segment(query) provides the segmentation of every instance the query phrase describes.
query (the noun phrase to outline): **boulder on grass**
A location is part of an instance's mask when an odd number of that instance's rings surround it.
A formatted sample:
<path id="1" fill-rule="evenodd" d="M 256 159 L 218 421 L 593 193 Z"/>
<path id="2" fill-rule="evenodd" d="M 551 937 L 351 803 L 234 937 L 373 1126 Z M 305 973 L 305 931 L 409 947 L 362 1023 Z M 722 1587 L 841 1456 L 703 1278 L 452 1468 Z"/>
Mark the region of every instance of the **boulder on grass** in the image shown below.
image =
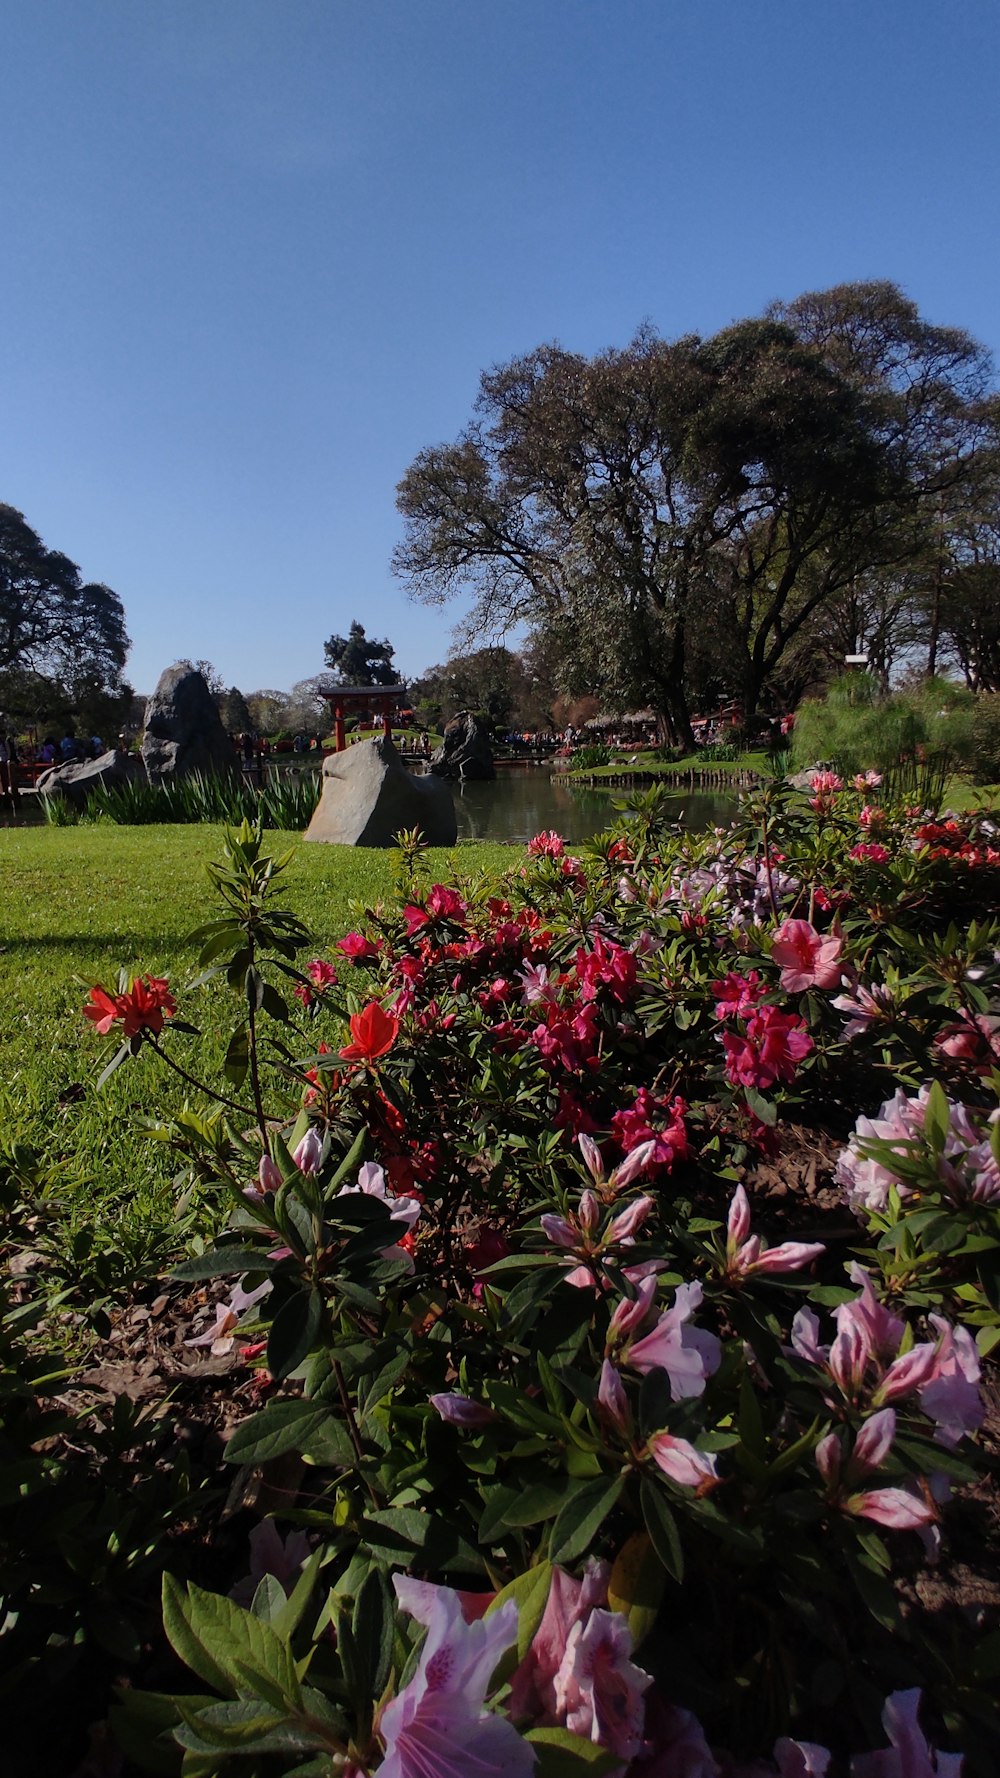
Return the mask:
<path id="1" fill-rule="evenodd" d="M 321 798 L 304 837 L 306 841 L 364 847 L 390 847 L 399 831 L 419 828 L 426 842 L 434 846 L 453 846 L 457 837 L 457 822 L 451 793 L 446 784 L 431 776 L 415 777 L 407 769 L 390 739 L 377 737 L 354 744 L 341 752 L 329 754 L 324 762 Z"/>
<path id="2" fill-rule="evenodd" d="M 112 749 L 97 758 L 54 766 L 39 776 L 36 787 L 41 794 L 48 797 L 60 796 L 76 807 L 82 808 L 91 792 L 102 787 L 112 788 L 138 780 L 145 781 L 145 773 L 139 759 L 123 750 Z"/>
<path id="3" fill-rule="evenodd" d="M 494 779 L 496 775 L 487 728 L 475 714 L 469 711 L 462 711 L 450 720 L 443 731 L 442 743 L 432 756 L 430 771 L 441 778 L 488 781 Z"/>
<path id="4" fill-rule="evenodd" d="M 206 775 L 231 775 L 239 770 L 239 762 L 203 675 L 184 661 L 165 670 L 146 709 L 141 755 L 150 783 L 155 784 L 199 773 Z"/>

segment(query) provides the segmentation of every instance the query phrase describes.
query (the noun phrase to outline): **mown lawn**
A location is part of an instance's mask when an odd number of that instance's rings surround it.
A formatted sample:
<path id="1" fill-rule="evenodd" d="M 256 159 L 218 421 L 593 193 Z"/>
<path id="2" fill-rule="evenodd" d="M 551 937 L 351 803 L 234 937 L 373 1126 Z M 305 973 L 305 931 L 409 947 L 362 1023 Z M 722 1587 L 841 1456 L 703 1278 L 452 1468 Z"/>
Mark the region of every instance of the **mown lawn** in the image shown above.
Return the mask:
<path id="1" fill-rule="evenodd" d="M 44 1165 L 53 1214 L 71 1235 L 90 1229 L 102 1240 L 121 1240 L 138 1261 L 167 1242 L 176 1199 L 167 1150 L 139 1133 L 140 1120 L 177 1109 L 185 1090 L 148 1052 L 123 1067 L 98 1091 L 96 1080 L 114 1049 L 113 1039 L 97 1037 L 81 1013 L 92 983 L 115 989 L 119 970 L 169 976 L 183 1014 L 202 1034 L 175 1040 L 177 1054 L 197 1077 L 218 1066 L 228 1038 L 226 989 L 183 991 L 196 974 L 196 951 L 187 934 L 218 911 L 205 865 L 220 854 L 221 827 L 110 827 L 31 828 L 0 831 L 0 1157 L 16 1143 L 32 1147 Z M 304 845 L 299 834 L 270 835 L 274 851 L 293 855 L 279 896 L 316 937 L 311 955 L 328 955 L 333 942 L 356 924 L 352 910 L 388 897 L 393 882 L 391 852 Z M 467 844 L 427 854 L 431 881 L 508 869 L 520 859 L 517 849 L 499 845 Z"/>

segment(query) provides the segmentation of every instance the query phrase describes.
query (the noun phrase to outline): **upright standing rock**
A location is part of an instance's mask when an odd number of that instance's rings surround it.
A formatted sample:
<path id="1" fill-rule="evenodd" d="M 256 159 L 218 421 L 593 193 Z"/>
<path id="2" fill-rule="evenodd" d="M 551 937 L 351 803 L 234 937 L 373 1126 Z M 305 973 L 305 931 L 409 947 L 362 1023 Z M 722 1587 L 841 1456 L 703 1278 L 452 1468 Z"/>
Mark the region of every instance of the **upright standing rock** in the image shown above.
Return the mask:
<path id="1" fill-rule="evenodd" d="M 463 780 L 493 780 L 496 775 L 488 733 L 485 724 L 472 712 L 462 711 L 450 720 L 443 731 L 442 743 L 433 755 L 430 770 L 439 777 Z"/>
<path id="2" fill-rule="evenodd" d="M 203 675 L 187 663 L 181 662 L 167 669 L 161 676 L 155 691 L 146 708 L 141 754 L 150 782 L 158 783 L 196 773 L 219 775 L 234 773 L 238 768 L 234 747 L 226 732 Z"/>
<path id="3" fill-rule="evenodd" d="M 329 754 L 324 762 L 321 798 L 304 837 L 307 841 L 369 847 L 391 847 L 395 833 L 419 827 L 428 845 L 453 846 L 457 837 L 457 823 L 452 796 L 446 784 L 430 776 L 416 778 L 406 768 L 391 740 L 379 737 L 354 744 L 343 751 Z"/>

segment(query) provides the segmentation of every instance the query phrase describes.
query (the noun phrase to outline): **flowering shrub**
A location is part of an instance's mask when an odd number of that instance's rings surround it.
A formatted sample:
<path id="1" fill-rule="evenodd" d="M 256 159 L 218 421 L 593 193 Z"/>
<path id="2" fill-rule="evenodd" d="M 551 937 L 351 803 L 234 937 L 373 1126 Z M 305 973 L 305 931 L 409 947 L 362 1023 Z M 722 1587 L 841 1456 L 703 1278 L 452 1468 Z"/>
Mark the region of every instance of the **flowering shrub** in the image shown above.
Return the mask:
<path id="1" fill-rule="evenodd" d="M 989 858 L 946 856 L 922 836 L 923 819 L 888 809 L 877 827 L 889 861 L 851 854 L 878 785 L 846 788 L 830 774 L 799 799 L 768 791 L 748 806 L 743 828 L 698 839 L 671 833 L 654 798 L 579 859 L 545 834 L 503 882 L 423 885 L 418 847 L 405 846 L 398 905 L 363 911 L 357 930 L 299 970 L 306 935 L 270 904 L 276 872 L 251 829 L 230 837 L 217 879 L 230 912 L 201 930 L 202 962 L 242 997 L 215 1108 L 166 1131 L 228 1210 L 216 1244 L 177 1267 L 180 1279 L 235 1281 L 203 1343 L 229 1341 L 267 1369 L 270 1397 L 229 1439 L 227 1460 L 252 1467 L 298 1452 L 307 1479 L 292 1510 L 314 1547 L 291 1591 L 263 1579 L 248 1611 L 197 1589 L 165 1588 L 166 1634 L 212 1696 L 126 1700 L 120 1734 L 137 1759 L 153 1733 L 207 1774 L 259 1754 L 281 1771 L 437 1773 L 461 1757 L 491 1772 L 713 1774 L 834 1771 L 864 1774 L 958 1769 L 932 1754 L 915 1717 L 917 1697 L 985 1775 L 990 1673 L 964 1633 L 902 1608 L 901 1577 L 947 1544 L 951 1493 L 977 1478 L 981 1364 L 998 1330 L 991 1046 L 998 975 L 994 926 L 974 923 L 927 941 L 928 911 L 947 907 L 955 872 L 987 914 L 998 901 Z M 866 1264 L 843 1260 L 813 1213 L 795 1209 L 776 1241 L 752 1192 L 754 1161 L 779 1154 L 792 1121 L 822 1116 L 846 1138 L 840 1169 Z M 131 1033 L 183 1070 L 183 1023 Z M 890 1750 L 875 1748 L 884 1698 Z M 427 1629 L 419 1650 L 398 1610 Z"/>

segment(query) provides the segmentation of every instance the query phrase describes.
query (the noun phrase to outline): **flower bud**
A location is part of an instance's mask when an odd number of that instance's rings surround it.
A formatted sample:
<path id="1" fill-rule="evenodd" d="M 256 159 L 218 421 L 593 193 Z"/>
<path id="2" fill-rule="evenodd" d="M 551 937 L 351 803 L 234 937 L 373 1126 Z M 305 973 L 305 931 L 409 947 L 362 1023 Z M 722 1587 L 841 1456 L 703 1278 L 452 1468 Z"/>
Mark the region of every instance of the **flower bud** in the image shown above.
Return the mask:
<path id="1" fill-rule="evenodd" d="M 306 1175 L 315 1175 L 320 1169 L 323 1141 L 317 1126 L 312 1125 L 295 1148 L 292 1158 L 299 1171 Z"/>
<path id="2" fill-rule="evenodd" d="M 273 1192 L 278 1190 L 282 1183 L 282 1176 L 279 1168 L 273 1159 L 268 1155 L 263 1155 L 258 1165 L 258 1179 L 260 1187 L 263 1192 Z"/>

